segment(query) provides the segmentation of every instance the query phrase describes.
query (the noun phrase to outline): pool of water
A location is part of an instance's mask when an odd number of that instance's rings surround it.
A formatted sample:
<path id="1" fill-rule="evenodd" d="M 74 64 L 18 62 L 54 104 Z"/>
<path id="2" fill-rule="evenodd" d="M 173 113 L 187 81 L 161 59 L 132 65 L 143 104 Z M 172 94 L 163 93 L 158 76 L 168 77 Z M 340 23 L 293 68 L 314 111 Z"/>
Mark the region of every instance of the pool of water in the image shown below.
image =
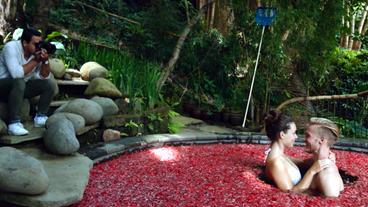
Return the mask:
<path id="1" fill-rule="evenodd" d="M 94 166 L 82 201 L 72 207 L 93 206 L 264 206 L 268 205 L 277 206 L 363 206 L 368 203 L 368 154 L 338 150 L 334 150 L 337 158 L 337 164 L 344 178 L 345 188 L 340 197 L 335 199 L 303 194 L 287 193 L 281 191 L 261 178 L 265 155 L 264 152 L 269 145 L 243 144 L 212 144 L 209 145 L 167 146 L 160 148 L 148 149 L 129 154 L 124 154 L 109 161 L 104 162 Z M 286 153 L 296 157 L 306 158 L 311 156 L 304 152 L 303 147 L 295 147 Z"/>

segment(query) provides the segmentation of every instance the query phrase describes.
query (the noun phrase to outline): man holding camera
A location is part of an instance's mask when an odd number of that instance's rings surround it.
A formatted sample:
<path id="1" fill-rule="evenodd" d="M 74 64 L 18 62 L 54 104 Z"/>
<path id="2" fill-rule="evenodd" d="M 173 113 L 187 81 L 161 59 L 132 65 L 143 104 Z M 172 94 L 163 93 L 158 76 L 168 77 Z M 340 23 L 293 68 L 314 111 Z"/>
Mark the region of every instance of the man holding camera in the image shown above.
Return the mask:
<path id="1" fill-rule="evenodd" d="M 48 62 L 48 52 L 42 45 L 42 38 L 40 32 L 32 28 L 28 28 L 23 31 L 21 40 L 8 42 L 4 47 L 0 55 L 0 97 L 7 100 L 8 104 L 8 133 L 11 135 L 25 135 L 29 133 L 22 124 L 20 118 L 20 111 L 24 98 L 30 98 L 40 95 L 39 102 L 37 108 L 37 112 L 34 118 L 34 123 L 35 127 L 43 127 L 47 119 L 46 114 L 48 110 L 54 94 L 55 87 L 50 79 L 50 70 Z"/>

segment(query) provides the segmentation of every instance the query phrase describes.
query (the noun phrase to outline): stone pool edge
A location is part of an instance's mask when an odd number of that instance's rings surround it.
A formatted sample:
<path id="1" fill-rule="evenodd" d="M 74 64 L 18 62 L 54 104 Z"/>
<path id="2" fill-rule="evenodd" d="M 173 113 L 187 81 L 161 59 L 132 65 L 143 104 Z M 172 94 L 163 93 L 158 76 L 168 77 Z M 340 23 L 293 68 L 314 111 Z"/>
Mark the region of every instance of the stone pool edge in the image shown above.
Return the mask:
<path id="1" fill-rule="evenodd" d="M 256 133 L 221 133 L 199 132 L 184 132 L 186 133 L 172 134 L 157 134 L 123 138 L 115 141 L 104 143 L 99 143 L 97 146 L 83 149 L 78 153 L 80 153 L 90 158 L 96 164 L 112 158 L 121 154 L 128 153 L 149 148 L 160 147 L 167 145 L 182 145 L 205 144 L 269 144 L 270 142 L 268 138 L 264 134 Z M 357 140 L 340 139 L 334 146 L 333 149 L 344 150 L 358 152 L 368 153 L 368 142 L 364 142 Z M 304 146 L 304 138 L 301 137 L 296 140 L 295 146 Z"/>

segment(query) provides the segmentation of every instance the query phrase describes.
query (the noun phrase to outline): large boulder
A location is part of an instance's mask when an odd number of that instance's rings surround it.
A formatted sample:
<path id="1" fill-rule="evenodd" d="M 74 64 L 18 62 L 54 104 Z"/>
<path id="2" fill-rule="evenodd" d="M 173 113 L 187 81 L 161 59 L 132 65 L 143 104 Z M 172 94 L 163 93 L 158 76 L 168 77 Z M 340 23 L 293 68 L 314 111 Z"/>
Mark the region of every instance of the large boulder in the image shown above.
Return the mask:
<path id="1" fill-rule="evenodd" d="M 70 121 L 66 119 L 62 119 L 57 122 L 56 122 L 49 126 L 45 132 L 43 138 L 46 149 L 50 152 L 59 155 L 69 155 L 75 152 L 77 152 L 80 146 L 78 139 L 76 137 L 74 127 L 71 121 Z"/>
<path id="2" fill-rule="evenodd" d="M 0 147 L 0 191 L 8 192 L 12 192 L 25 194 L 32 195 L 36 195 L 44 193 L 48 189 L 49 183 L 49 179 L 47 175 L 41 162 L 25 153 L 21 151 L 11 147 Z"/>
<path id="3" fill-rule="evenodd" d="M 46 122 L 46 128 L 48 128 L 55 123 L 58 122 L 62 119 L 66 119 L 72 122 L 75 131 L 78 131 L 84 127 L 85 127 L 85 122 L 84 118 L 80 115 L 72 113 L 64 112 L 59 112 L 61 113 L 56 113 L 49 117 Z"/>
<path id="4" fill-rule="evenodd" d="M 40 195 L 35 196 L 16 193 L 12 193 L 0 192 L 0 200 L 10 203 L 4 206 L 20 206 L 43 207 L 52 207 L 69 206 L 82 200 L 84 191 L 89 179 L 89 173 L 93 163 L 90 159 L 77 153 L 70 156 L 60 156 L 49 154 L 38 148 L 33 146 L 28 145 L 26 146 L 20 146 L 20 149 L 26 153 L 39 160 L 43 165 L 46 172 L 50 179 L 50 183 L 47 191 Z M 2 201 L 0 206 L 4 207 Z"/>
<path id="5" fill-rule="evenodd" d="M 104 97 L 100 97 L 96 96 L 90 99 L 91 100 L 97 103 L 102 107 L 103 111 L 103 116 L 112 115 L 114 115 L 118 113 L 119 109 L 118 107 L 112 99 Z"/>
<path id="6" fill-rule="evenodd" d="M 103 110 L 101 106 L 95 102 L 87 99 L 78 98 L 70 101 L 65 105 L 62 105 L 59 109 L 58 107 L 57 112 L 67 112 L 76 114 L 80 115 L 85 119 L 86 125 L 94 124 L 95 123 L 101 120 L 101 119 L 103 115 Z"/>
<path id="7" fill-rule="evenodd" d="M 81 75 L 83 80 L 88 81 L 90 81 L 94 79 L 99 77 L 102 78 L 106 78 L 107 76 L 107 69 L 96 62 L 88 62 L 84 64 L 83 64 L 81 68 L 80 69 Z"/>
<path id="8" fill-rule="evenodd" d="M 63 61 L 59 59 L 53 58 L 49 60 L 49 64 L 51 72 L 56 78 L 60 78 L 59 79 L 63 77 L 65 73 L 65 66 Z"/>
<path id="9" fill-rule="evenodd" d="M 100 96 L 113 98 L 117 98 L 122 97 L 122 93 L 118 90 L 116 86 L 108 80 L 103 78 L 96 78 L 92 80 L 87 88 L 84 93 L 84 95 L 89 96 L 96 96 L 94 95 Z"/>

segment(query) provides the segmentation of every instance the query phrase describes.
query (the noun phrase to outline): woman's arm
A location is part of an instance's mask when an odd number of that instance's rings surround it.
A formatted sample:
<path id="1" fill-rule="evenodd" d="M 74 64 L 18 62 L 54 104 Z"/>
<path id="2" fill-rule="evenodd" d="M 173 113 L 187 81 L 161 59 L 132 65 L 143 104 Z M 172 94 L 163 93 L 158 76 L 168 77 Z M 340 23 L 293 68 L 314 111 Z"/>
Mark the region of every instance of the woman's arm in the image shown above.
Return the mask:
<path id="1" fill-rule="evenodd" d="M 290 189 L 294 192 L 303 192 L 309 189 L 310 186 L 313 180 L 314 176 L 315 175 L 324 169 L 328 168 L 332 163 L 331 160 L 327 159 L 325 160 L 319 160 L 315 161 L 305 174 L 301 181 L 298 184 L 294 185 L 292 189 Z"/>
<path id="2" fill-rule="evenodd" d="M 293 157 L 289 157 L 293 163 L 294 162 L 299 168 L 304 169 L 308 169 L 312 166 L 314 161 L 313 158 L 308 158 L 303 160 L 298 158 Z"/>
<path id="3" fill-rule="evenodd" d="M 307 190 L 310 186 L 313 180 L 314 175 L 329 166 L 329 163 L 325 162 L 320 162 L 316 161 L 312 166 L 306 173 L 302 179 L 298 184 L 294 185 L 293 184 L 291 179 L 284 162 L 280 159 L 276 159 L 271 162 L 266 167 L 271 177 L 271 178 L 275 183 L 278 188 L 284 191 L 303 192 Z"/>
<path id="4" fill-rule="evenodd" d="M 273 160 L 267 163 L 266 166 L 266 170 L 268 173 L 268 175 L 273 181 L 278 188 L 284 191 L 287 191 L 292 189 L 293 188 L 293 184 L 291 179 L 287 171 L 287 167 L 286 169 L 285 164 L 281 159 L 273 159 Z"/>

